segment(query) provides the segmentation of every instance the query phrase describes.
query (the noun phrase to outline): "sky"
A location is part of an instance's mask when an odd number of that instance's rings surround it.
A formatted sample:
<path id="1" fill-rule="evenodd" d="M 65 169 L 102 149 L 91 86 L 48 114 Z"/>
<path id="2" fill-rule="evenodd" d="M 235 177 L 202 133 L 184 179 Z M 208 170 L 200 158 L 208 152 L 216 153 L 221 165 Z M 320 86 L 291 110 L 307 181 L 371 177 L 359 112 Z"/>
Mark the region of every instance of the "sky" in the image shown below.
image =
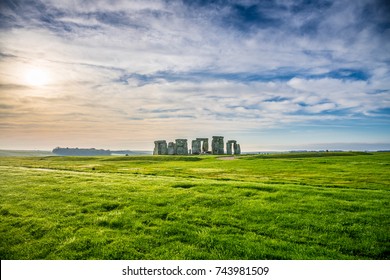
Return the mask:
<path id="1" fill-rule="evenodd" d="M 93 0 L 80 1 L 44 0 L 1 0 L 0 5 L 0 149 L 33 149 L 50 150 L 58 146 L 63 147 L 144 150 L 153 150 L 155 140 L 173 141 L 179 138 L 193 139 L 200 137 L 225 136 L 225 140 L 237 140 L 243 152 L 268 150 L 319 149 L 372 150 L 390 149 L 390 5 L 388 1 L 364 0 L 268 0 L 184 1 L 153 0 L 149 1 Z"/>

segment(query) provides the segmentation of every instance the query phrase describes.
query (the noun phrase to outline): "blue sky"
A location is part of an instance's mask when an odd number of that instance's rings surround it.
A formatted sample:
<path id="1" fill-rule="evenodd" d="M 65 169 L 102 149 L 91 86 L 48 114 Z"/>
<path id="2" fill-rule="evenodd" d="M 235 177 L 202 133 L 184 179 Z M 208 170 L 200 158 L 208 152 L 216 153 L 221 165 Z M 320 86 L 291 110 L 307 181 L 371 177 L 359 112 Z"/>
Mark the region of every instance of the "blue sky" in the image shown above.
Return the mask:
<path id="1" fill-rule="evenodd" d="M 204 137 L 223 135 L 225 140 L 234 139 L 240 143 L 243 151 L 304 149 L 390 149 L 390 5 L 388 1 L 358 0 L 288 1 L 284 0 L 256 1 L 68 1 L 50 0 L 34 1 L 4 0 L 0 5 L 0 149 L 51 149 L 57 146 L 106 148 L 111 149 L 153 149 L 153 140 Z"/>

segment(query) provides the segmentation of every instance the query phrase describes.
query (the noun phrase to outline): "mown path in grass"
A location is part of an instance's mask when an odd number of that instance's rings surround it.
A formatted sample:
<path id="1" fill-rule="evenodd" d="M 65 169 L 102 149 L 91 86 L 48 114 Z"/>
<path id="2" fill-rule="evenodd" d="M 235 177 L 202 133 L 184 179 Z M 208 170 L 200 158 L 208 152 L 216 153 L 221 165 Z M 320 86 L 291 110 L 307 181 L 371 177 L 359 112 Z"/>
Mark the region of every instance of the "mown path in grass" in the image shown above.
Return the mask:
<path id="1" fill-rule="evenodd" d="M 219 160 L 212 156 L 198 157 L 166 157 L 162 156 L 124 157 L 84 157 L 0 158 L 0 259 L 388 259 L 390 252 L 389 167 L 390 155 L 386 153 L 360 154 L 347 153 L 332 155 L 274 155 L 245 156 L 232 160 Z"/>

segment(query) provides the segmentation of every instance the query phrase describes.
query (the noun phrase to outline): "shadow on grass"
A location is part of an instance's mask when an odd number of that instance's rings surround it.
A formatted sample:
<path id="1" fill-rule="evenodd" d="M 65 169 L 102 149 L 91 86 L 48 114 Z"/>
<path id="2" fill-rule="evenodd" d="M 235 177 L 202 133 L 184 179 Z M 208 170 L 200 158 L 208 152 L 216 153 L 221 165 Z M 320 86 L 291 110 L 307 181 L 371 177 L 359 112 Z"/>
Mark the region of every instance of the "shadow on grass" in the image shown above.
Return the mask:
<path id="1" fill-rule="evenodd" d="M 198 186 L 194 184 L 188 184 L 182 183 L 184 184 L 176 184 L 171 187 L 174 188 L 178 188 L 187 189 L 192 188 Z"/>

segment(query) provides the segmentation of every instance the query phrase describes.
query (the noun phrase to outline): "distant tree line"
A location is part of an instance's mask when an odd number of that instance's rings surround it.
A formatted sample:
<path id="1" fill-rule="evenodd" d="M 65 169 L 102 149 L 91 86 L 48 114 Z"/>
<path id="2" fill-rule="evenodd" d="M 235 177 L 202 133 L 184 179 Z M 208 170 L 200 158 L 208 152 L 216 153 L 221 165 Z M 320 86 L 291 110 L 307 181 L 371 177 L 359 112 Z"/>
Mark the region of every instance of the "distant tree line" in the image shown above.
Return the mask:
<path id="1" fill-rule="evenodd" d="M 57 155 L 70 156 L 86 156 L 111 155 L 111 151 L 109 150 L 91 148 L 87 149 L 80 148 L 82 149 L 76 148 L 66 148 L 56 147 L 52 152 Z"/>

